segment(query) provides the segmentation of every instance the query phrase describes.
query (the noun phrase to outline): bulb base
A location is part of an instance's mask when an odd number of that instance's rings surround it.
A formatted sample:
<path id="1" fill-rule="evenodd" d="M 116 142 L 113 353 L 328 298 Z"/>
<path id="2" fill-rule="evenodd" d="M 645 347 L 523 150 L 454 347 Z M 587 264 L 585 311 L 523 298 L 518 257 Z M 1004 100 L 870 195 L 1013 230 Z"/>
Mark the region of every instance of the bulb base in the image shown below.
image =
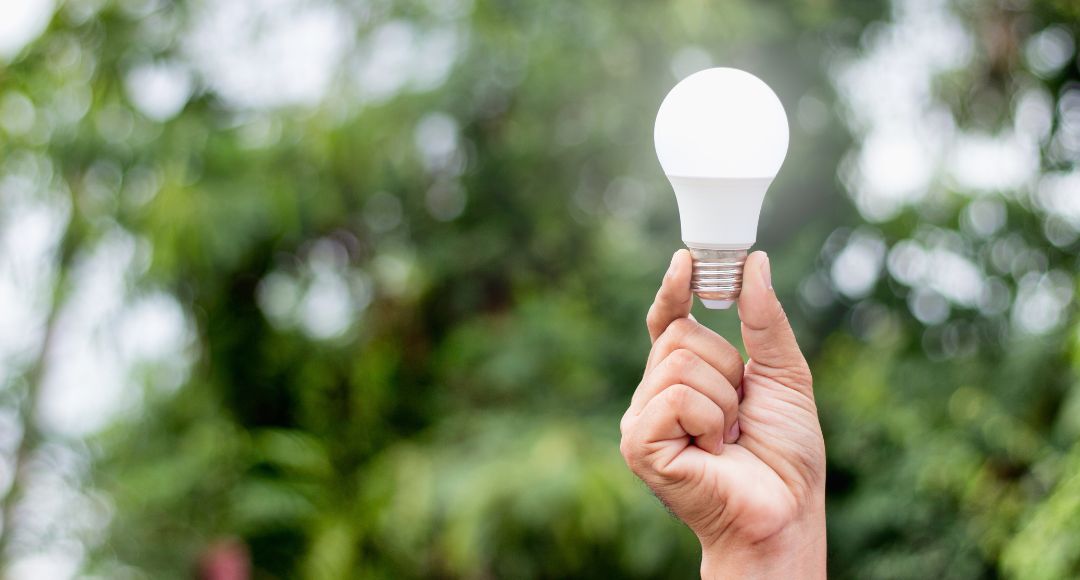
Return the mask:
<path id="1" fill-rule="evenodd" d="M 728 249 L 722 250 L 688 247 L 693 261 L 693 271 L 691 281 L 691 289 L 708 309 L 728 309 L 738 297 L 741 291 L 742 283 L 743 267 L 748 255 L 748 249 Z"/>

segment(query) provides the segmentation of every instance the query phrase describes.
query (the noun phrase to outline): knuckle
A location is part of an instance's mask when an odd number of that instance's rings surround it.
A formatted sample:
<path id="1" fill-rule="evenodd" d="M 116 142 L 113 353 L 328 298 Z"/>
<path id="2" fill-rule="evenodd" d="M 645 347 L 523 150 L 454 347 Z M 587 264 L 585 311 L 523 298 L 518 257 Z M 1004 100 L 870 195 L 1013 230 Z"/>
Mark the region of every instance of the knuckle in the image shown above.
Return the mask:
<path id="1" fill-rule="evenodd" d="M 640 444 L 630 437 L 623 437 L 620 443 L 620 452 L 625 463 L 632 472 L 636 474 L 641 474 L 645 469 L 642 450 Z"/>
<path id="2" fill-rule="evenodd" d="M 663 330 L 655 344 L 663 348 L 674 350 L 678 346 L 687 342 L 689 337 L 698 328 L 698 323 L 687 318 L 677 318 L 669 323 Z"/>
<path id="3" fill-rule="evenodd" d="M 674 339 L 682 339 L 696 331 L 698 327 L 698 323 L 688 318 L 684 317 L 676 319 L 672 322 L 668 329 L 669 333 L 672 333 Z"/>
<path id="4" fill-rule="evenodd" d="M 663 394 L 668 405 L 677 410 L 686 402 L 691 395 L 693 390 L 689 386 L 682 384 L 674 384 L 665 389 Z"/>
<path id="5" fill-rule="evenodd" d="M 620 422 L 620 426 L 621 436 L 619 450 L 625 462 L 631 470 L 636 472 L 638 468 L 640 451 L 640 446 L 636 441 L 633 429 L 633 418 L 631 410 L 627 410 Z"/>
<path id="6" fill-rule="evenodd" d="M 726 416 L 730 414 L 733 416 L 739 411 L 739 404 L 738 395 L 735 388 L 724 388 L 719 390 L 719 406 Z"/>
<path id="7" fill-rule="evenodd" d="M 682 370 L 691 368 L 700 362 L 700 358 L 692 351 L 685 348 L 677 348 L 669 354 L 668 359 L 670 365 L 676 369 Z"/>
<path id="8" fill-rule="evenodd" d="M 717 425 L 722 429 L 721 434 L 721 439 L 726 439 L 728 431 L 732 426 L 740 420 L 740 415 L 737 404 L 733 404 L 729 410 L 726 406 L 722 406 Z"/>
<path id="9" fill-rule="evenodd" d="M 746 372 L 745 368 L 745 364 L 741 359 L 730 369 L 730 376 L 724 375 L 731 380 L 729 380 L 733 389 L 738 389 L 741 385 Z"/>
<path id="10" fill-rule="evenodd" d="M 661 329 L 661 322 L 659 313 L 656 312 L 655 308 L 651 308 L 645 318 L 646 327 L 652 332 L 656 332 Z"/>
<path id="11" fill-rule="evenodd" d="M 622 417 L 620 421 L 620 435 L 625 439 L 631 430 L 631 412 L 628 410 Z"/>
<path id="12" fill-rule="evenodd" d="M 737 386 L 745 369 L 745 363 L 738 351 L 733 347 L 725 351 L 721 358 L 722 371 L 729 379 L 734 378 L 733 386 Z"/>
<path id="13" fill-rule="evenodd" d="M 661 351 L 666 348 L 668 344 L 672 342 L 671 325 L 664 329 L 654 329 L 657 331 L 658 335 L 654 341 L 653 346 L 653 350 Z"/>

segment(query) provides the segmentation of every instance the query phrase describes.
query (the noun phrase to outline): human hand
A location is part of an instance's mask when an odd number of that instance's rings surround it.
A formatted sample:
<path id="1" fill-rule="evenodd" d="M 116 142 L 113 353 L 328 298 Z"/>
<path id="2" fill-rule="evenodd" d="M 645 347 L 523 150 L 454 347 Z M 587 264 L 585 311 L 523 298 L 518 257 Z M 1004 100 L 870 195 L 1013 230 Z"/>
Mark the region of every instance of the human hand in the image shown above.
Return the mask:
<path id="1" fill-rule="evenodd" d="M 694 531 L 703 547 L 702 576 L 753 578 L 825 578 L 824 445 L 813 395 L 811 374 L 772 286 L 768 258 L 762 251 L 751 254 L 744 265 L 743 286 L 738 303 L 744 344 L 750 359 L 744 366 L 740 353 L 726 340 L 690 317 L 692 298 L 689 282 L 693 265 L 687 250 L 677 251 L 646 319 L 653 344 L 643 377 L 621 422 L 621 451 L 629 466 L 670 510 Z"/>

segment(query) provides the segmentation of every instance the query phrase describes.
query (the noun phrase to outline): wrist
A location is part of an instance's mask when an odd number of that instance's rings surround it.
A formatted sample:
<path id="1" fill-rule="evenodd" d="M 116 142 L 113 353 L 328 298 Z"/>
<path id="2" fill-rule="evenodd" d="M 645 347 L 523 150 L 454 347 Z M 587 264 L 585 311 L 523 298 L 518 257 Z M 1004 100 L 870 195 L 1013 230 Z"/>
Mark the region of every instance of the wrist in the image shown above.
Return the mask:
<path id="1" fill-rule="evenodd" d="M 702 543 L 701 577 L 706 580 L 728 578 L 767 579 L 771 578 L 812 579 L 826 579 L 826 544 L 825 515 L 823 507 L 819 510 L 814 510 L 768 538 L 758 541 L 742 541 L 738 538 L 722 538 L 709 544 Z"/>

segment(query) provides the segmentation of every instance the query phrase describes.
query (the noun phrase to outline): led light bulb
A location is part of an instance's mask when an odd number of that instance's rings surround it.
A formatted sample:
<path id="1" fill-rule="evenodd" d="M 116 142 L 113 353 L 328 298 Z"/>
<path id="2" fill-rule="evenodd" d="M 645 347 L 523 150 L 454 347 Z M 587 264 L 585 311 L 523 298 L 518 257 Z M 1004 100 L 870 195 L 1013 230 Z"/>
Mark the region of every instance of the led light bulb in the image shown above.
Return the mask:
<path id="1" fill-rule="evenodd" d="M 693 257 L 692 289 L 707 308 L 727 309 L 740 294 L 743 266 L 749 249 L 756 240 L 758 220 L 765 194 L 785 159 L 789 138 L 787 118 L 779 98 L 764 82 L 749 73 L 731 68 L 712 68 L 697 72 L 680 81 L 667 95 L 660 106 L 655 123 L 654 140 L 659 161 L 675 192 L 681 219 L 682 238 Z"/>

